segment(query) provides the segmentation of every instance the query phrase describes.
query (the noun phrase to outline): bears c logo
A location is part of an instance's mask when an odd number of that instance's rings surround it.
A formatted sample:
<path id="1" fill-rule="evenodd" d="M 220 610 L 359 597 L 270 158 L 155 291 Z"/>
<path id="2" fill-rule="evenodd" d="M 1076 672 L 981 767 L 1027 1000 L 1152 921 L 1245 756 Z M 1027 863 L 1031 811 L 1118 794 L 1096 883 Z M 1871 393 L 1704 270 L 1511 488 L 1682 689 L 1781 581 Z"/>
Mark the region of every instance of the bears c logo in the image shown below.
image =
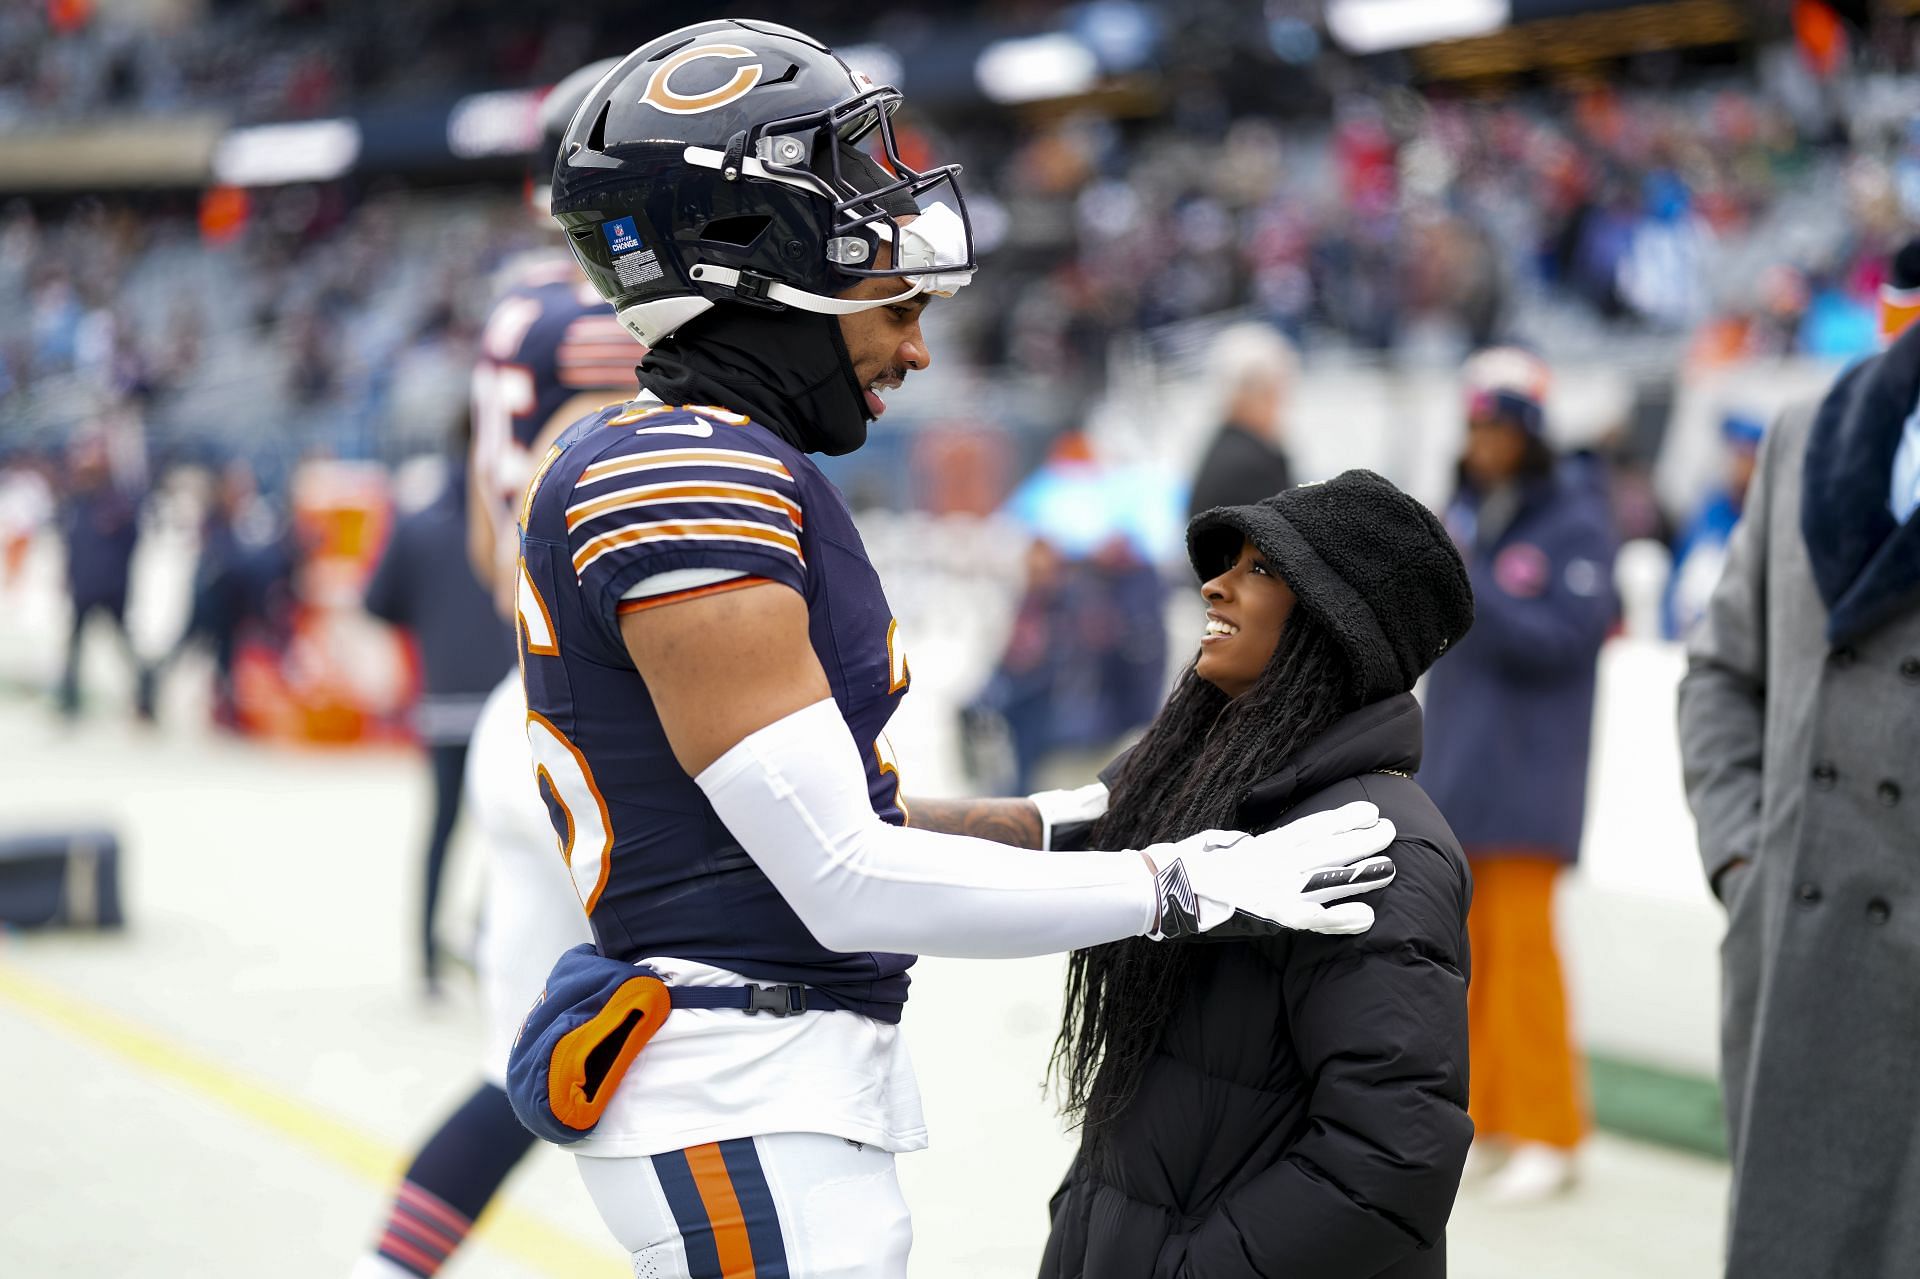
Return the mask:
<path id="1" fill-rule="evenodd" d="M 699 95 L 687 95 L 674 90 L 670 83 L 675 72 L 692 62 L 706 58 L 738 59 L 755 57 L 752 50 L 726 43 L 699 46 L 679 52 L 664 61 L 651 76 L 641 100 L 657 109 L 674 114 L 697 114 L 716 109 L 741 97 L 756 85 L 763 73 L 762 64 L 754 62 L 736 68 L 731 78 L 717 89 Z"/>

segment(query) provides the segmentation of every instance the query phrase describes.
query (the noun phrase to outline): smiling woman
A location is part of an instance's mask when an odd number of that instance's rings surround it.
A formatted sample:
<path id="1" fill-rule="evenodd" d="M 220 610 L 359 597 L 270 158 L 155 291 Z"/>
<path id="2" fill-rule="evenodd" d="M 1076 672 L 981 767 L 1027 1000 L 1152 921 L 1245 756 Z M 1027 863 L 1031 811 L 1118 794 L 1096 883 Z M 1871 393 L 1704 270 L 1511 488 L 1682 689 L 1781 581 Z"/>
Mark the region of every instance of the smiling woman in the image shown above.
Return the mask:
<path id="1" fill-rule="evenodd" d="M 1230 566 L 1202 586 L 1202 595 L 1208 601 L 1207 622 L 1194 673 L 1230 696 L 1239 696 L 1252 688 L 1271 659 L 1297 600 L 1293 590 L 1252 543 L 1244 543 Z"/>
<path id="2" fill-rule="evenodd" d="M 1295 488 L 1255 505 L 1211 509 L 1190 525 L 1187 544 L 1208 609 L 1196 659 L 1139 745 L 1110 769 L 1111 807 L 1086 836 L 1089 848 L 1132 846 L 1212 828 L 1265 830 L 1365 799 L 1395 823 L 1390 886 L 1370 895 L 1373 927 L 1353 937 L 1290 935 L 1192 946 L 1118 942 L 1074 953 L 1054 1067 L 1068 1114 L 1082 1122 L 1082 1148 L 1055 1207 L 1045 1279 L 1143 1279 L 1154 1273 L 1278 1274 L 1433 1279 L 1446 1271 L 1441 1243 L 1472 1129 L 1466 1115 L 1467 866 L 1449 828 L 1416 783 L 1422 723 L 1411 685 L 1472 623 L 1471 589 L 1457 551 L 1434 515 L 1377 475 L 1352 471 L 1325 484 Z"/>

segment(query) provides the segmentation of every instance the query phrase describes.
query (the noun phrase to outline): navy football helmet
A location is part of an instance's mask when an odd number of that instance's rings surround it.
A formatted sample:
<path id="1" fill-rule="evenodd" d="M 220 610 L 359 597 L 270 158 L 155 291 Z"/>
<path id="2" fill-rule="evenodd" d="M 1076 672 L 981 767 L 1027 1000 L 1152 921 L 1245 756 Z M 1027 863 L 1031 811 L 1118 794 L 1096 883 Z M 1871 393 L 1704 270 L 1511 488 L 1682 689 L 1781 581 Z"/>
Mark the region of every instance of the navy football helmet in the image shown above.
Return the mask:
<path id="1" fill-rule="evenodd" d="M 570 121 L 554 171 L 551 209 L 587 277 L 637 339 L 651 346 L 720 302 L 844 315 L 921 292 L 951 295 L 975 270 L 971 232 L 954 164 L 917 172 L 899 156 L 890 121 L 903 95 L 853 70 L 817 40 L 768 22 L 724 20 L 688 26 L 639 47 L 596 83 Z M 881 300 L 854 302 L 834 296 L 875 275 L 902 277 L 907 292 Z"/>

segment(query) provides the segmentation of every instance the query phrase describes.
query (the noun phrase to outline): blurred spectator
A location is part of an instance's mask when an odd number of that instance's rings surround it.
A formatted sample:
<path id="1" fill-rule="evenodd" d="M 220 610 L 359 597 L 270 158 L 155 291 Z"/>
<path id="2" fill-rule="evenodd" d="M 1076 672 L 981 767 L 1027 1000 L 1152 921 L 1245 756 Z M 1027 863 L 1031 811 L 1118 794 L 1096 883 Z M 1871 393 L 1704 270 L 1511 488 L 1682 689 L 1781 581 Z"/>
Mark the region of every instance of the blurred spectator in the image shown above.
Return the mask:
<path id="1" fill-rule="evenodd" d="M 1920 1212 L 1907 1190 L 1920 1145 L 1920 1080 L 1910 1064 L 1920 1029 L 1920 994 L 1913 957 L 1920 902 L 1911 865 L 1920 841 L 1920 737 L 1914 692 L 1920 681 L 1920 416 L 1920 326 L 1909 327 L 1881 354 L 1848 370 L 1821 402 L 1782 413 L 1762 445 L 1749 499 L 1703 622 L 1693 633 L 1679 703 L 1682 757 L 1707 880 L 1729 912 L 1722 957 L 1722 1078 L 1733 1179 L 1726 1275 L 1752 1279 L 1844 1274 L 1888 1279 L 1913 1273 Z"/>
<path id="2" fill-rule="evenodd" d="M 1693 211 L 1691 194 L 1677 174 L 1662 169 L 1647 176 L 1643 200 L 1646 214 L 1632 233 L 1619 266 L 1619 293 L 1634 309 L 1660 329 L 1683 330 L 1705 318 L 1710 300 L 1708 271 L 1713 243 L 1711 229 Z"/>
<path id="3" fill-rule="evenodd" d="M 1015 755 L 1015 790 L 1037 787 L 1039 767 L 1055 751 L 1104 748 L 1153 717 L 1163 685 L 1167 639 L 1161 611 L 1164 591 L 1158 572 L 1118 538 L 1087 559 L 1068 559 L 1043 538 L 1034 540 L 1027 556 L 1028 576 L 1007 646 L 989 681 L 968 711 L 997 715 L 1006 723 Z"/>
<path id="4" fill-rule="evenodd" d="M 1477 609 L 1472 631 L 1430 674 L 1427 751 L 1420 778 L 1460 838 L 1476 881 L 1469 922 L 1473 963 L 1469 1009 L 1477 1163 L 1506 1156 L 1490 1192 L 1498 1201 L 1523 1202 L 1557 1193 L 1573 1180 L 1573 1155 L 1586 1130 L 1581 1070 L 1574 1052 L 1553 925 L 1553 894 L 1561 869 L 1577 857 L 1583 823 L 1598 652 L 1616 612 L 1611 582 L 1614 539 L 1603 485 L 1585 464 L 1558 460 L 1544 437 L 1545 367 L 1527 352 L 1506 347 L 1480 353 L 1467 366 L 1469 428 L 1459 487 L 1445 517 L 1468 565 Z"/>
<path id="5" fill-rule="evenodd" d="M 426 987 L 430 994 L 438 992 L 440 958 L 434 925 L 446 852 L 459 811 L 469 743 L 486 697 L 514 661 L 512 634 L 487 592 L 474 577 L 467 554 L 465 457 L 447 467 L 440 493 L 423 508 L 401 517 L 368 585 L 364 603 L 369 614 L 409 632 L 416 642 L 425 687 L 416 712 L 416 731 L 429 756 L 435 798 L 424 861 L 425 872 L 420 943 Z"/>
<path id="6" fill-rule="evenodd" d="M 1705 611 L 1725 563 L 1729 538 L 1742 513 L 1764 430 L 1761 420 L 1743 413 L 1729 413 L 1723 420 L 1721 433 L 1726 451 L 1726 472 L 1683 529 L 1674 546 L 1673 565 L 1664 604 L 1664 633 L 1670 638 L 1684 638 Z"/>
<path id="7" fill-rule="evenodd" d="M 20 579 L 35 536 L 55 513 L 54 493 L 38 460 L 30 456 L 19 456 L 0 464 L 0 590 L 8 590 Z"/>
<path id="8" fill-rule="evenodd" d="M 1297 358 L 1287 339 L 1263 324 L 1234 325 L 1221 334 L 1210 360 L 1206 381 L 1223 399 L 1222 423 L 1199 466 L 1189 498 L 1189 516 L 1217 507 L 1251 504 L 1293 486 L 1291 463 L 1282 449 L 1288 395 L 1297 370 Z"/>
<path id="9" fill-rule="evenodd" d="M 1167 637 L 1163 614 L 1164 586 L 1151 560 L 1152 548 L 1167 544 L 1178 517 L 1177 492 L 1149 469 L 1097 460 L 1086 435 L 1071 431 L 1056 440 L 1047 460 L 1010 498 L 1005 509 L 1031 532 L 1025 584 L 1004 653 L 967 713 L 1000 717 L 1008 727 L 1016 759 L 1016 788 L 1028 789 L 1045 757 L 1058 750 L 1103 748 L 1152 719 L 1164 689 Z"/>
<path id="10" fill-rule="evenodd" d="M 203 640 L 211 649 L 214 663 L 211 716 L 217 726 L 236 730 L 242 726 L 235 690 L 235 670 L 241 644 L 249 632 L 264 629 L 289 592 L 295 556 L 286 534 L 260 491 L 252 464 L 242 457 L 231 461 L 219 474 L 202 528 L 200 552 L 195 568 L 189 616 L 185 632 L 163 666 L 169 666 L 188 647 Z"/>
<path id="11" fill-rule="evenodd" d="M 111 625 L 134 673 L 136 713 L 145 720 L 153 717 L 152 673 L 141 657 L 128 630 L 125 617 L 132 559 L 139 535 L 140 496 L 124 490 L 113 473 L 107 441 L 103 435 L 88 434 L 71 446 L 59 520 L 67 557 L 67 579 L 72 615 L 64 669 L 58 692 L 59 710 L 70 719 L 78 714 L 82 698 L 80 672 L 84 632 L 90 616 L 100 612 Z"/>

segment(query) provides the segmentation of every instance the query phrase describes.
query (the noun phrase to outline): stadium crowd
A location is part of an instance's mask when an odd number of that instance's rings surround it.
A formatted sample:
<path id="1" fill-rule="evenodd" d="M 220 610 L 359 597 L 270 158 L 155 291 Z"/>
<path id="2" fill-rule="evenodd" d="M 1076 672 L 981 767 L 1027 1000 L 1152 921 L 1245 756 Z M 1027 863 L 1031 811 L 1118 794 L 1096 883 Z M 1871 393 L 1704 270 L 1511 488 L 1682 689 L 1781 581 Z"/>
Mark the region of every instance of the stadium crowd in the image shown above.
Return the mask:
<path id="1" fill-rule="evenodd" d="M 1149 103 L 1128 113 L 979 111 L 938 104 L 913 119 L 909 147 L 963 160 L 989 269 L 954 321 L 975 367 L 1033 373 L 1098 394 L 1114 339 L 1232 310 L 1264 317 L 1304 347 L 1457 359 L 1494 339 L 1519 336 L 1548 352 L 1634 332 L 1692 338 L 1716 353 L 1853 355 L 1871 346 L 1871 295 L 1904 221 L 1920 212 L 1919 94 L 1895 75 L 1865 72 L 1826 80 L 1791 55 L 1684 74 L 1657 64 L 1623 80 L 1576 79 L 1499 98 L 1371 87 L 1352 73 L 1266 54 L 1267 109 L 1243 103 L 1245 60 L 1169 27 L 1157 52 L 1167 72 Z M 393 458 L 413 447 L 417 403 L 439 399 L 464 360 L 498 265 L 528 240 L 504 184 L 447 193 L 346 180 L 217 196 L 21 202 L 0 211 L 0 289 L 27 302 L 0 317 L 0 405 L 27 425 L 83 417 L 86 391 L 147 398 L 159 434 L 192 437 L 235 398 L 276 413 L 306 445 Z M 323 20 L 318 5 L 216 6 L 190 23 L 162 8 L 137 19 L 81 3 L 12 7 L 0 21 L 0 125 L 222 108 L 240 120 L 302 119 L 407 95 L 541 85 L 627 39 L 630 16 L 587 4 L 572 22 L 550 23 L 510 5 L 351 5 Z M 1015 21 L 1022 6 L 932 5 L 926 24 Z M 856 5 L 813 5 L 808 16 L 823 28 L 863 25 Z"/>

